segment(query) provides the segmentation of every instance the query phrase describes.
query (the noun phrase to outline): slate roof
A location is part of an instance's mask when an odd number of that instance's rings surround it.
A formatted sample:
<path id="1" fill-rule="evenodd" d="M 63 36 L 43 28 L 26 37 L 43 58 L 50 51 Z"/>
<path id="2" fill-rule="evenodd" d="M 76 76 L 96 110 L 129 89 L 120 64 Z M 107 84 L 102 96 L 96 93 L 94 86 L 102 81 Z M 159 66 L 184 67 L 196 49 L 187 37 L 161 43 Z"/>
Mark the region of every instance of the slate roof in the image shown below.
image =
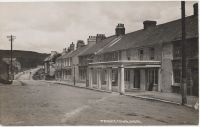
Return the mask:
<path id="1" fill-rule="evenodd" d="M 167 23 L 161 24 L 151 28 L 145 29 L 146 30 L 143 29 L 133 32 L 126 34 L 123 36 L 121 38 L 118 42 L 111 46 L 109 46 L 105 48 L 98 53 L 99 54 L 109 52 L 126 49 L 139 47 L 156 44 L 159 43 L 171 42 L 172 41 L 181 40 L 181 32 L 182 34 L 181 25 L 181 19 L 177 19 L 179 20 L 172 21 Z M 186 17 L 186 37 L 187 39 L 191 38 L 198 37 L 198 17 L 196 16 L 188 16 L 190 17 Z"/>
<path id="2" fill-rule="evenodd" d="M 100 42 L 99 42 L 92 46 L 86 51 L 79 56 L 87 55 L 92 54 L 93 54 L 108 44 L 108 43 L 117 38 L 117 36 L 115 35 L 108 37 L 105 39 L 104 39 Z"/>
<path id="3" fill-rule="evenodd" d="M 68 54 L 65 56 L 63 57 L 66 58 L 72 57 L 76 55 L 77 55 L 88 48 L 87 44 L 86 46 L 81 47 L 78 49 L 74 51 L 69 54 Z"/>
<path id="4" fill-rule="evenodd" d="M 80 47 L 80 48 L 75 50 L 72 52 L 67 53 L 62 56 L 58 57 L 57 60 L 67 58 L 73 57 L 74 56 L 80 54 L 88 49 L 89 47 L 90 46 L 86 45 L 82 47 Z"/>
<path id="5" fill-rule="evenodd" d="M 171 42 L 172 41 L 181 40 L 181 19 L 179 19 L 173 21 L 158 25 L 157 26 L 146 29 L 143 29 L 126 34 L 120 37 L 118 37 L 115 35 L 108 37 L 100 42 L 94 45 L 85 52 L 80 55 L 80 56 L 92 54 L 100 54 L 108 52 L 116 51 L 121 50 L 132 48 L 140 47 L 144 46 L 151 45 L 159 43 Z M 189 16 L 187 17 L 186 18 L 186 38 L 189 38 L 198 37 L 198 17 L 196 16 Z"/>

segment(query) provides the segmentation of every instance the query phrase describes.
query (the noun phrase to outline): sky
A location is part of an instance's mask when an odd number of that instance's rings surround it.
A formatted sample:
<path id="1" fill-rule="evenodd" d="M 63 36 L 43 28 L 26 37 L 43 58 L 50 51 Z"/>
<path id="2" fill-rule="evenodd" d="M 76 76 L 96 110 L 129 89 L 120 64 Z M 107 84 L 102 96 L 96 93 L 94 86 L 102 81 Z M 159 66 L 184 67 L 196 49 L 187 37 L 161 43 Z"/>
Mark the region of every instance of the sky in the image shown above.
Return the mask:
<path id="1" fill-rule="evenodd" d="M 181 2 L 177 1 L 165 1 L 161 2 L 161 1 L 152 2 L 148 1 L 142 2 L 137 1 L 121 2 L 117 1 L 107 2 L 66 2 L 0 2 L 0 49 L 9 50 L 10 48 L 10 43 L 7 36 L 11 34 L 17 36 L 13 43 L 13 50 L 19 50 L 34 51 L 42 53 L 50 53 L 51 51 L 55 51 L 62 52 L 63 48 L 67 48 L 71 42 L 77 43 L 77 40 L 83 40 L 86 44 L 88 36 L 94 36 L 97 34 L 105 34 L 107 37 L 115 34 L 115 28 L 118 23 L 123 23 L 126 29 L 126 33 L 132 32 L 143 28 L 143 21 L 148 20 L 152 20 L 157 21 L 157 24 L 160 24 L 181 18 Z M 194 1 L 186 1 L 186 16 L 193 15 L 193 7 Z"/>

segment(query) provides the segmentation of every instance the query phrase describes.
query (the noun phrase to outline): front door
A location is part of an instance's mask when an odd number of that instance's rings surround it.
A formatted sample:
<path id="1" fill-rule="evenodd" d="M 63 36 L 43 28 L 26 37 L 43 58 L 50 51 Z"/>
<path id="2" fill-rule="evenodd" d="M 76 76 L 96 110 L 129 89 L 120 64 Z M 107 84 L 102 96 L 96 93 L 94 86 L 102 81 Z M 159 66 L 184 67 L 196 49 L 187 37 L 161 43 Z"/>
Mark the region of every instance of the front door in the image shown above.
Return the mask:
<path id="1" fill-rule="evenodd" d="M 199 75 L 198 69 L 192 69 L 192 76 L 193 84 L 192 91 L 192 95 L 197 96 L 199 96 L 199 77 L 198 73 Z"/>
<path id="2" fill-rule="evenodd" d="M 134 88 L 140 88 L 140 70 L 139 69 L 135 69 L 134 72 Z"/>

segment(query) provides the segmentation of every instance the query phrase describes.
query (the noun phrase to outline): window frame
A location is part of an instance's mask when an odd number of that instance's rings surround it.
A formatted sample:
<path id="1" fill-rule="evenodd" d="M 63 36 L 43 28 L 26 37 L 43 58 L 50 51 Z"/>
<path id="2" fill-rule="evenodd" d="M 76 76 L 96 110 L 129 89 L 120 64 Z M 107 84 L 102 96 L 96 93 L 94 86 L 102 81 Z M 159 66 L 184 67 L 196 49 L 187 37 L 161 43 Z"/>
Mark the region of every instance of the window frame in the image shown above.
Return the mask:
<path id="1" fill-rule="evenodd" d="M 138 56 L 139 60 L 143 60 L 144 54 L 144 49 L 138 49 Z M 142 50 L 142 54 L 141 52 Z"/>
<path id="2" fill-rule="evenodd" d="M 155 48 L 154 47 L 150 47 L 149 50 L 150 51 L 149 56 L 150 60 L 155 60 Z"/>

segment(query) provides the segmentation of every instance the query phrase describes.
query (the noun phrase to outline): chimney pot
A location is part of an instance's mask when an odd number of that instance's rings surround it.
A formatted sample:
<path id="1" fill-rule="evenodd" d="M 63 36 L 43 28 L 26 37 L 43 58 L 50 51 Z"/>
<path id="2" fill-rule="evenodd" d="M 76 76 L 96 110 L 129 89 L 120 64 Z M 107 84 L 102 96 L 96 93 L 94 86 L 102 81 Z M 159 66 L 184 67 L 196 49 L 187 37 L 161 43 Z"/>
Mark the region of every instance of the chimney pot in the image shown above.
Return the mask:
<path id="1" fill-rule="evenodd" d="M 70 47 L 70 51 L 74 51 L 74 47 L 75 47 L 73 43 L 74 42 L 71 43 L 69 49 Z"/>

